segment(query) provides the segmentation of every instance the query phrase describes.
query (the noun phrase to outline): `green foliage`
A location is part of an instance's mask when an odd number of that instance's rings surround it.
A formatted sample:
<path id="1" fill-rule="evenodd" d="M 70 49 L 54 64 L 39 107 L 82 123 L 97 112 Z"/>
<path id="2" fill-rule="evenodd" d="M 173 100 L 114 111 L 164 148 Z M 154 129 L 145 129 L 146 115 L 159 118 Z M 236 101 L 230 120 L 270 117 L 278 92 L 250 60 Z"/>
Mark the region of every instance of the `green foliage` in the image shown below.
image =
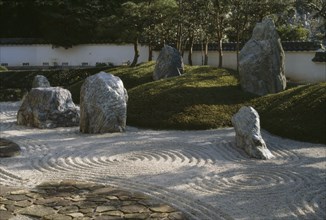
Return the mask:
<path id="1" fill-rule="evenodd" d="M 7 71 L 8 69 L 4 66 L 0 66 L 0 72 Z"/>
<path id="2" fill-rule="evenodd" d="M 305 41 L 309 39 L 309 30 L 305 28 L 298 26 L 288 25 L 284 25 L 277 28 L 278 33 L 282 41 Z"/>

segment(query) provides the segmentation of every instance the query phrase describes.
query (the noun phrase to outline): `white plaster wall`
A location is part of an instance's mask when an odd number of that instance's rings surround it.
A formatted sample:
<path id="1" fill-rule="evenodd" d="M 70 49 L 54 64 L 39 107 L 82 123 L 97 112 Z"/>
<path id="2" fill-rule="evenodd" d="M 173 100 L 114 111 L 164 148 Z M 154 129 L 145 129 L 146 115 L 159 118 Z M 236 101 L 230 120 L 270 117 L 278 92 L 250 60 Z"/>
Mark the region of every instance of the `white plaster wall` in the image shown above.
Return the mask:
<path id="1" fill-rule="evenodd" d="M 69 66 L 80 66 L 83 62 L 88 63 L 89 66 L 95 66 L 97 62 L 113 63 L 115 65 L 120 65 L 128 61 L 132 62 L 134 54 L 133 45 L 129 44 L 123 45 L 101 44 L 87 44 L 83 45 L 79 45 L 68 49 L 61 48 L 54 48 L 50 45 L 0 45 L 0 63 L 8 63 L 9 66 L 22 66 L 22 63 L 28 62 L 32 66 L 42 66 L 44 62 L 48 62 L 51 67 L 55 61 L 58 65 L 62 65 L 62 63 L 68 63 Z M 137 62 L 145 62 L 148 58 L 148 46 L 139 46 L 140 56 Z"/>
<path id="2" fill-rule="evenodd" d="M 22 66 L 24 62 L 25 63 L 30 63 L 30 65 L 32 65 L 36 63 L 37 51 L 37 46 L 33 45 L 23 45 L 19 46 L 1 45 L 0 48 L 0 64 L 3 63 L 8 63 L 8 66 Z"/>
<path id="3" fill-rule="evenodd" d="M 319 82 L 326 82 L 326 63 L 316 62 L 311 61 L 315 55 L 315 51 L 303 51 L 291 52 L 287 51 L 285 54 L 285 71 L 286 77 L 292 81 L 297 82 L 306 82 L 310 83 Z M 223 54 L 223 67 L 232 69 L 236 70 L 236 53 L 232 51 L 224 51 Z M 208 56 L 208 65 L 214 66 L 218 66 L 219 63 L 218 58 L 218 51 L 209 51 Z M 200 51 L 194 51 L 193 54 L 193 65 L 202 65 L 202 55 Z M 184 52 L 184 63 L 188 65 L 188 52 Z M 158 54 L 154 55 L 158 57 Z"/>
<path id="4" fill-rule="evenodd" d="M 326 63 L 322 63 L 314 62 L 312 60 L 315 55 L 315 52 L 311 51 L 303 51 L 301 52 L 286 52 L 285 55 L 285 67 L 286 77 L 290 79 L 291 81 L 300 82 L 325 82 L 326 80 Z"/>
<path id="5" fill-rule="evenodd" d="M 89 66 L 95 66 L 97 62 L 113 63 L 115 65 L 120 65 L 133 60 L 134 53 L 132 44 L 121 45 L 107 44 L 87 44 L 83 45 L 79 45 L 68 49 L 60 48 L 54 48 L 50 45 L 0 45 L 0 63 L 8 63 L 8 66 L 22 66 L 23 63 L 28 63 L 32 66 L 42 66 L 45 62 L 52 66 L 55 62 L 60 66 L 64 63 L 68 63 L 69 66 L 81 66 L 83 62 L 88 63 Z M 286 77 L 295 82 L 326 82 L 326 63 L 320 63 L 312 62 L 315 52 L 312 51 L 308 52 L 285 52 L 285 67 Z M 223 67 L 232 69 L 236 69 L 236 53 L 232 51 L 225 51 L 223 58 Z M 209 51 L 208 58 L 208 65 L 214 66 L 218 66 L 218 51 Z M 148 59 L 148 46 L 139 46 L 140 54 L 138 62 L 146 62 Z M 201 51 L 193 51 L 193 65 L 202 65 L 202 55 Z M 188 54 L 187 50 L 184 54 L 184 60 L 185 64 L 188 64 Z M 159 52 L 155 51 L 153 54 L 153 60 L 157 59 Z"/>

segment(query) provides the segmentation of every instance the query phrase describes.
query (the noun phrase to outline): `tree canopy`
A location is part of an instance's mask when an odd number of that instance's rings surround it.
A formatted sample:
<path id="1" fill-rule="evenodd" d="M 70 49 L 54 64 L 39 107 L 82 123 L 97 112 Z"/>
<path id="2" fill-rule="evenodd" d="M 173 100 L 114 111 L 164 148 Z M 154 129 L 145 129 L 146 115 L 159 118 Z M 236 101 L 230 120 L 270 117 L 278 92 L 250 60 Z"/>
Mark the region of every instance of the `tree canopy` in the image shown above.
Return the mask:
<path id="1" fill-rule="evenodd" d="M 151 61 L 151 51 L 154 47 L 167 43 L 172 44 L 182 53 L 186 50 L 190 52 L 188 58 L 190 65 L 192 47 L 193 43 L 201 43 L 206 53 L 208 43 L 218 43 L 220 67 L 223 59 L 222 43 L 227 41 L 242 42 L 248 40 L 254 25 L 266 16 L 271 16 L 277 24 L 280 36 L 286 40 L 325 40 L 325 17 L 326 5 L 325 0 L 201 0 L 74 0 L 0 0 L 0 38 L 38 38 L 48 41 L 54 45 L 68 48 L 81 43 L 88 43 L 93 41 L 104 40 L 108 42 L 122 42 L 135 43 L 135 55 L 133 64 L 135 64 L 139 55 L 137 49 L 138 42 L 148 43 L 150 52 L 149 59 Z M 207 63 L 207 56 L 204 61 Z"/>

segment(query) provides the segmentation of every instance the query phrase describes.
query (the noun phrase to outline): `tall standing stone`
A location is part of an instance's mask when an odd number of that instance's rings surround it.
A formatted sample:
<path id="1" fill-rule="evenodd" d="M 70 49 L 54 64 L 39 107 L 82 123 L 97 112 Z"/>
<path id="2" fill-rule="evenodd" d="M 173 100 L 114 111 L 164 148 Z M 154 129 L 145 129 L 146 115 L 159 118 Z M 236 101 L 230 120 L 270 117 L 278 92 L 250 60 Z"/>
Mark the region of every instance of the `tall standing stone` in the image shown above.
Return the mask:
<path id="1" fill-rule="evenodd" d="M 239 148 L 243 148 L 249 156 L 259 159 L 270 159 L 274 157 L 267 147 L 261 135 L 260 128 L 260 121 L 259 116 L 257 112 L 254 108 L 244 106 L 233 116 L 231 121 L 234 127 L 236 134 L 236 143 Z"/>
<path id="2" fill-rule="evenodd" d="M 127 92 L 120 78 L 108 73 L 102 72 L 87 78 L 81 88 L 80 95 L 80 131 L 84 133 L 100 133 L 121 132 L 125 130 L 127 114 L 127 105 L 128 97 Z"/>
<path id="3" fill-rule="evenodd" d="M 182 57 L 178 50 L 170 46 L 166 45 L 162 48 L 162 49 L 158 57 L 154 71 L 153 78 L 154 80 L 158 80 L 164 78 L 179 76 L 183 73 L 184 69 L 184 65 Z"/>
<path id="4" fill-rule="evenodd" d="M 264 95 L 272 93 L 276 93 L 282 91 L 286 88 L 286 80 L 284 70 L 284 61 L 285 55 L 277 32 L 273 20 L 266 18 L 261 23 L 257 23 L 253 31 L 252 37 L 241 50 L 239 58 L 239 67 L 240 83 L 243 90 L 259 95 Z"/>
<path id="5" fill-rule="evenodd" d="M 45 76 L 41 75 L 36 75 L 33 80 L 32 84 L 32 88 L 45 87 L 50 87 L 50 84 L 48 80 Z"/>
<path id="6" fill-rule="evenodd" d="M 45 88 L 39 87 L 37 88 L 32 88 L 30 92 L 25 97 L 21 106 L 17 114 L 17 123 L 20 125 L 25 125 L 40 128 L 47 128 L 64 127 L 77 126 L 79 123 L 79 107 L 75 106 L 73 102 L 71 97 L 71 93 L 67 90 L 59 87 L 47 87 Z"/>

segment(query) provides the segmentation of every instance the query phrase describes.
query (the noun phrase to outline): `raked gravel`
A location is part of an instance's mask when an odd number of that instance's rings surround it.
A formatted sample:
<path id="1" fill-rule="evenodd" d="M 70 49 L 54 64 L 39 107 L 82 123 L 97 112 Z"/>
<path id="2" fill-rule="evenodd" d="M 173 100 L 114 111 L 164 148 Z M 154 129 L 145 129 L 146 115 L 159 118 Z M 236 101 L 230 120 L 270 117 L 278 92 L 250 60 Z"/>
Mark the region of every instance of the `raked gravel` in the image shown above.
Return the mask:
<path id="1" fill-rule="evenodd" d="M 81 134 L 78 127 L 49 129 L 39 129 L 16 125 L 16 116 L 20 102 L 1 102 L 0 107 L 0 123 L 1 137 L 16 142 L 21 148 L 23 152 L 19 156 L 7 158 L 0 158 L 0 184 L 17 187 L 32 188 L 46 181 L 72 179 L 79 181 L 115 186 L 134 192 L 140 192 L 172 206 L 186 214 L 189 219 L 326 219 L 326 145 L 300 142 L 281 138 L 263 131 L 262 136 L 275 158 L 270 160 L 258 160 L 249 158 L 244 152 L 235 146 L 235 133 L 233 128 L 228 128 L 199 131 L 151 130 L 128 127 L 124 133 L 97 134 Z"/>

